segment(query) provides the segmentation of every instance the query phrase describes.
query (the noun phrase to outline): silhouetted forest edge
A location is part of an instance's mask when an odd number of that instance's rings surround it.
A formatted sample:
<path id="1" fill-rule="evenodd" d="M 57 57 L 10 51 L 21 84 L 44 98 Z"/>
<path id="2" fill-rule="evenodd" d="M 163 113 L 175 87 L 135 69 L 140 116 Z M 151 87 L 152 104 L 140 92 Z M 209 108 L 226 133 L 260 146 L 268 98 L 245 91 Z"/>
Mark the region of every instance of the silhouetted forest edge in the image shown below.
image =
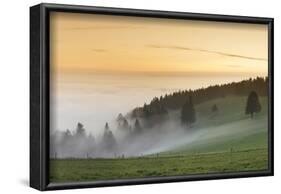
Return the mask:
<path id="1" fill-rule="evenodd" d="M 227 96 L 245 96 L 249 95 L 250 91 L 254 91 L 260 96 L 268 96 L 268 77 L 257 77 L 255 78 L 251 78 L 238 82 L 234 82 L 225 84 L 209 86 L 209 87 L 192 90 L 181 90 L 170 94 L 166 94 L 162 96 L 153 98 L 150 103 L 146 104 L 145 103 L 142 107 L 138 107 L 132 110 L 128 115 L 133 118 L 137 118 L 140 117 L 144 118 L 146 117 L 150 117 L 154 115 L 165 114 L 169 110 L 177 110 L 181 108 L 189 97 L 191 96 L 194 104 L 195 105 L 211 100 L 219 98 L 224 98 Z"/>

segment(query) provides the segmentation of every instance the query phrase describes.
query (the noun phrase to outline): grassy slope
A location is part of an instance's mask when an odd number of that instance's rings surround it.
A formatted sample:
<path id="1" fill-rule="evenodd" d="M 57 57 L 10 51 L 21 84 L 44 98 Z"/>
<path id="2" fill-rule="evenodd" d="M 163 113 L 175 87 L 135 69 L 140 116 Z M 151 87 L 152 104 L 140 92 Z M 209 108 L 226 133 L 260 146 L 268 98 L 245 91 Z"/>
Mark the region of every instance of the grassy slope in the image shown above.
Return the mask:
<path id="1" fill-rule="evenodd" d="M 254 119 L 250 119 L 244 112 L 246 100 L 246 97 L 228 97 L 226 98 L 213 100 L 196 106 L 196 110 L 198 119 L 196 124 L 194 126 L 194 130 L 200 129 L 201 135 L 192 143 L 178 148 L 178 149 L 163 153 L 164 154 L 178 154 L 182 153 L 189 154 L 187 153 L 223 152 L 233 150 L 242 150 L 262 148 L 267 148 L 267 142 L 268 138 L 267 133 L 268 128 L 267 125 L 268 120 L 267 117 L 267 98 L 263 97 L 260 100 L 262 107 L 262 111 L 255 116 Z M 219 111 L 217 115 L 212 114 L 210 110 L 213 104 L 217 104 Z"/>
<path id="2" fill-rule="evenodd" d="M 51 160 L 50 176 L 51 182 L 86 181 L 94 180 L 111 179 L 130 178 L 159 176 L 192 174 L 216 172 L 225 172 L 267 169 L 267 121 L 266 98 L 260 98 L 263 109 L 253 120 L 243 114 L 246 98 L 242 97 L 226 97 L 228 98 L 213 100 L 196 106 L 197 118 L 197 122 L 194 126 L 194 130 L 200 130 L 200 135 L 197 140 L 191 143 L 166 152 L 160 153 L 158 158 L 153 155 L 148 157 L 120 159 L 91 159 L 71 160 L 67 159 L 61 160 Z M 219 109 L 219 114 L 215 117 L 210 114 L 210 109 L 215 102 Z"/>

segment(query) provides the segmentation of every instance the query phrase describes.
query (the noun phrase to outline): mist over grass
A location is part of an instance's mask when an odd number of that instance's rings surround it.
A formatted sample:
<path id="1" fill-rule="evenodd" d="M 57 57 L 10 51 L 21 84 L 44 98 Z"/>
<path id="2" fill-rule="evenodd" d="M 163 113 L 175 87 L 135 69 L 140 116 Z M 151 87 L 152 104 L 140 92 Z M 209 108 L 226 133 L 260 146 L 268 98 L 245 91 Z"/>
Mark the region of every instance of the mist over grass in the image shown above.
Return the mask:
<path id="1" fill-rule="evenodd" d="M 261 148 L 266 148 L 267 144 L 267 97 L 260 97 L 262 107 L 262 111 L 256 115 L 255 119 L 251 119 L 244 113 L 246 97 L 240 97 L 228 96 L 228 97 L 212 100 L 195 106 L 197 114 L 197 120 L 191 127 L 187 128 L 182 126 L 180 120 L 180 111 L 169 111 L 166 119 L 150 128 L 145 128 L 144 121 L 140 118 L 140 123 L 142 127 L 142 133 L 135 133 L 133 126 L 135 121 L 134 119 L 127 118 L 129 126 L 131 126 L 130 130 L 119 129 L 116 121 L 109 122 L 109 130 L 112 134 L 109 138 L 104 134 L 97 135 L 87 133 L 87 126 L 84 126 L 85 130 L 81 135 L 75 131 L 71 131 L 68 141 L 65 141 L 65 133 L 56 131 L 51 134 L 51 146 L 50 158 L 119 158 L 138 157 L 155 155 L 157 156 L 179 154 L 189 154 L 209 152 L 222 152 L 232 150 L 239 150 Z M 214 114 L 210 111 L 213 104 L 217 104 L 219 112 Z"/>
<path id="2" fill-rule="evenodd" d="M 112 132 L 115 142 L 105 142 L 104 135 L 93 136 L 85 134 L 84 138 L 78 136 L 76 131 L 71 132 L 71 138 L 65 143 L 63 143 L 65 136 L 65 132 L 56 132 L 51 135 L 51 157 L 56 158 L 103 158 L 134 157 L 146 155 L 166 150 L 169 148 L 179 145 L 179 142 L 174 140 L 183 137 L 190 137 L 187 139 L 185 138 L 184 143 L 192 140 L 193 132 L 185 130 L 180 124 L 180 122 L 174 121 L 171 117 L 169 120 L 162 123 L 161 124 L 149 129 L 143 128 L 143 133 L 135 133 L 133 131 L 125 131 L 118 128 L 115 122 L 109 124 L 109 128 Z M 130 125 L 133 125 L 134 120 L 129 120 Z M 112 146 L 107 146 L 108 143 L 112 143 Z"/>

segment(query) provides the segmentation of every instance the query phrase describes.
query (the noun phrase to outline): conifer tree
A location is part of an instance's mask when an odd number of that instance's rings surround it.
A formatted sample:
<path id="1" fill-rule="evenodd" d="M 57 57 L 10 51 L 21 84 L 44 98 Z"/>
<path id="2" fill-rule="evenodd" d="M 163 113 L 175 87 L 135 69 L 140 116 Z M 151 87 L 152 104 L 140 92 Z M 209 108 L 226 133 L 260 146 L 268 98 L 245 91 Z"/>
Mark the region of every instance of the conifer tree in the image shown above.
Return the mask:
<path id="1" fill-rule="evenodd" d="M 247 101 L 245 113 L 247 116 L 249 113 L 252 119 L 254 115 L 254 113 L 257 113 L 261 111 L 261 105 L 259 101 L 259 98 L 256 92 L 255 91 L 251 91 L 249 95 Z"/>
<path id="2" fill-rule="evenodd" d="M 142 132 L 142 128 L 138 119 L 136 119 L 134 126 L 134 131 L 137 133 L 141 133 Z"/>
<path id="3" fill-rule="evenodd" d="M 195 111 L 193 103 L 192 98 L 190 95 L 189 98 L 183 106 L 181 112 L 181 118 L 182 124 L 188 127 L 189 126 L 196 121 L 196 118 Z"/>

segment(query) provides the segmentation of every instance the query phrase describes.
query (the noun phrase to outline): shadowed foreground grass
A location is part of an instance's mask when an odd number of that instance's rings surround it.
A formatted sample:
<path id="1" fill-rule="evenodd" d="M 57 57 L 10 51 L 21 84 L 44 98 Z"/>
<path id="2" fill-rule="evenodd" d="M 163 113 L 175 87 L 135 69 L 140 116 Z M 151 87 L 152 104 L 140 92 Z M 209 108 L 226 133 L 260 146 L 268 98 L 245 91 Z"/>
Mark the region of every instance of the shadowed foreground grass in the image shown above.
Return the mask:
<path id="1" fill-rule="evenodd" d="M 262 170 L 266 170 L 268 166 L 268 154 L 267 149 L 254 149 L 250 150 L 218 153 L 212 153 L 188 155 L 183 155 L 152 157 L 125 158 L 123 159 L 54 159 L 50 161 L 50 182 L 63 182 L 105 180 L 106 180 L 149 177 L 197 174 L 207 173 L 226 172 L 249 171 Z"/>

